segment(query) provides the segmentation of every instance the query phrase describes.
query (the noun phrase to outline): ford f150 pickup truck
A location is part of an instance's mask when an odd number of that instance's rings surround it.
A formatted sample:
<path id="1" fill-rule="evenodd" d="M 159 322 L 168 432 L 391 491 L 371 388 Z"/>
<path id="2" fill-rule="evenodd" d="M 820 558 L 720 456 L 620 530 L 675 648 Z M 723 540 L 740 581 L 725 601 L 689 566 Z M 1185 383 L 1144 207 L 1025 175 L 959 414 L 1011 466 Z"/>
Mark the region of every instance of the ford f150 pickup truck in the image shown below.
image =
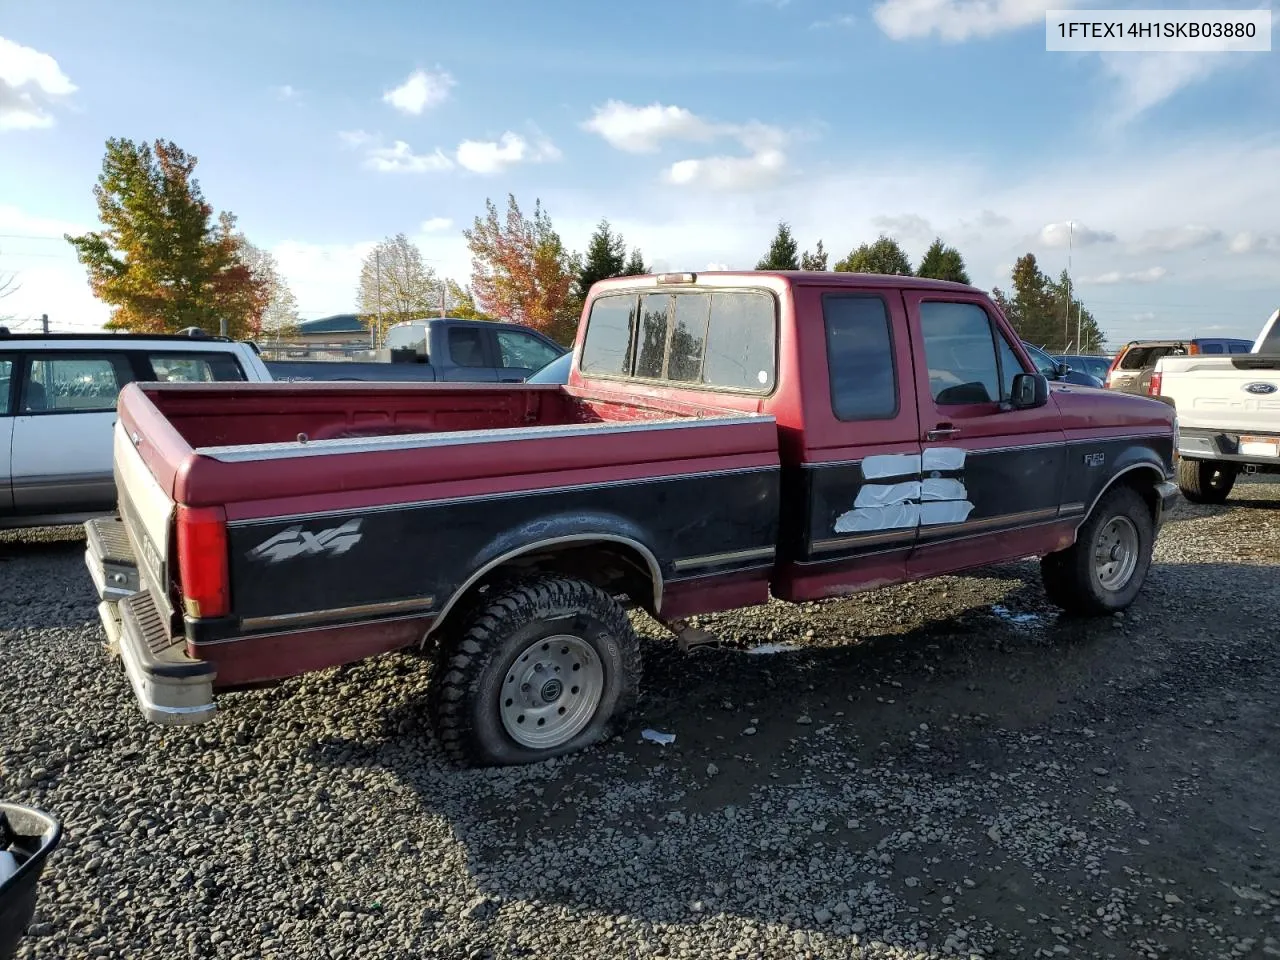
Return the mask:
<path id="1" fill-rule="evenodd" d="M 197 723 L 215 714 L 215 694 L 417 645 L 438 658 L 431 707 L 438 741 L 461 764 L 500 765 L 534 761 L 584 747 L 617 729 L 638 692 L 641 648 L 624 609 L 637 606 L 690 641 L 689 616 L 782 599 L 805 602 L 1037 555 L 1051 600 L 1077 614 L 1110 614 L 1131 604 L 1147 576 L 1155 535 L 1172 500 L 1176 415 L 1165 403 L 1046 381 L 990 298 L 971 286 L 913 278 L 824 272 L 723 272 L 620 278 L 598 282 L 585 303 L 568 384 L 129 385 L 122 394 L 114 447 L 121 517 L 89 523 L 87 561 L 101 596 L 101 614 L 146 716 L 160 723 Z"/>
<path id="2" fill-rule="evenodd" d="M 1151 375 L 1148 394 L 1175 407 L 1180 425 L 1178 484 L 1187 500 L 1199 503 L 1224 503 L 1240 474 L 1280 473 L 1280 327 L 1277 323 L 1280 311 L 1274 312 L 1248 354 L 1167 356 L 1160 359 Z"/>

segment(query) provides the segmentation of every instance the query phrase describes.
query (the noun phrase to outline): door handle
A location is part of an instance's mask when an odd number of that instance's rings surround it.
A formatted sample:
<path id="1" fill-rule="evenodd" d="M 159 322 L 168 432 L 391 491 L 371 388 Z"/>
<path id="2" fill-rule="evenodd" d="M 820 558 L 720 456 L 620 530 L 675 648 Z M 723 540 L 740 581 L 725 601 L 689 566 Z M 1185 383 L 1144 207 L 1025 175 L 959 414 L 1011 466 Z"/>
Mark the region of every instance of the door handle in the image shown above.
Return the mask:
<path id="1" fill-rule="evenodd" d="M 942 424 L 926 433 L 926 440 L 933 441 L 952 438 L 956 436 L 960 433 L 960 429 L 946 424 Z"/>

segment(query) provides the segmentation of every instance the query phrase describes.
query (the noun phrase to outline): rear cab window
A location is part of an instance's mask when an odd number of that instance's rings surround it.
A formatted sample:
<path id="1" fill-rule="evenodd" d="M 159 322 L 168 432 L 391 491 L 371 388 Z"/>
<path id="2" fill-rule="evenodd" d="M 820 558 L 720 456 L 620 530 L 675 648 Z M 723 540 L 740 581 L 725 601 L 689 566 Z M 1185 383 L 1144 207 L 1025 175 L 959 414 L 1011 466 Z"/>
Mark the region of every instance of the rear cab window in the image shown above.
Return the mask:
<path id="1" fill-rule="evenodd" d="M 776 381 L 777 305 L 771 293 L 755 290 L 714 289 L 701 291 L 675 291 L 605 294 L 592 303 L 582 355 L 581 370 L 584 375 L 657 380 L 701 388 L 765 394 L 772 392 Z"/>
<path id="2" fill-rule="evenodd" d="M 1184 349 L 1174 345 L 1163 345 L 1159 346 L 1135 346 L 1128 349 L 1122 358 L 1118 366 L 1121 370 L 1140 370 L 1150 368 L 1154 368 L 1157 362 L 1164 357 L 1172 355 L 1178 356 L 1186 354 Z"/>

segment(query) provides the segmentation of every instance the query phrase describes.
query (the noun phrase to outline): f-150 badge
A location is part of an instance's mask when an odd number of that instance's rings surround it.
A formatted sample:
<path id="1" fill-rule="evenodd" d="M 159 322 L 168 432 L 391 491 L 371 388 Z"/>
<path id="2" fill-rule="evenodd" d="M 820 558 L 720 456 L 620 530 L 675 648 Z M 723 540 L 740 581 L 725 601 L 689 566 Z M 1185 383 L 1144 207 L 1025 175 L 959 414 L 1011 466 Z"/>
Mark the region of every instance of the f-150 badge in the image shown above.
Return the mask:
<path id="1" fill-rule="evenodd" d="M 1096 452 L 1092 453 L 1085 453 L 1083 459 L 1085 464 L 1090 467 L 1101 467 L 1105 462 L 1105 454 Z"/>
<path id="2" fill-rule="evenodd" d="M 325 554 L 336 556 L 346 553 L 362 539 L 363 534 L 359 532 L 363 520 L 358 518 L 346 522 L 339 526 L 317 532 L 305 531 L 300 524 L 287 528 L 251 550 L 248 554 L 249 559 L 256 560 L 264 559 L 269 563 L 274 564 L 303 555 L 310 556 Z"/>

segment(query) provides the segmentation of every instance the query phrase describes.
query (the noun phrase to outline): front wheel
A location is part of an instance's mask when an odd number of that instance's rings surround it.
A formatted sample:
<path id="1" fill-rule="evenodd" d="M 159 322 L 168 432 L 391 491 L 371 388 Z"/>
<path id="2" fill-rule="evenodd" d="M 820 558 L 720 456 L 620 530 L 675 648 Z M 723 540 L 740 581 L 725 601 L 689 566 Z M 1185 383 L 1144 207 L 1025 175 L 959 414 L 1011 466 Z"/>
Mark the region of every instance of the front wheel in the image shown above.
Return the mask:
<path id="1" fill-rule="evenodd" d="M 1075 544 L 1065 550 L 1047 556 L 1041 561 L 1043 581 L 1049 600 L 1070 613 L 1088 615 L 1104 615 L 1123 610 L 1133 602 L 1144 583 L 1150 565 L 1154 541 L 1154 525 L 1150 509 L 1139 494 L 1130 487 L 1119 487 L 1102 498 L 1078 532 Z"/>
<path id="2" fill-rule="evenodd" d="M 1189 502 L 1208 504 L 1221 504 L 1225 502 L 1233 487 L 1239 471 L 1237 464 L 1208 460 L 1183 459 L 1178 462 L 1178 484 L 1182 493 Z"/>
<path id="3" fill-rule="evenodd" d="M 636 698 L 641 671 L 639 641 L 623 609 L 608 593 L 585 581 L 547 576 L 516 584 L 477 604 L 464 625 L 442 649 L 432 687 L 433 717 L 438 740 L 453 760 L 465 766 L 498 766 L 530 763 L 573 752 L 609 737 L 625 718 Z"/>

